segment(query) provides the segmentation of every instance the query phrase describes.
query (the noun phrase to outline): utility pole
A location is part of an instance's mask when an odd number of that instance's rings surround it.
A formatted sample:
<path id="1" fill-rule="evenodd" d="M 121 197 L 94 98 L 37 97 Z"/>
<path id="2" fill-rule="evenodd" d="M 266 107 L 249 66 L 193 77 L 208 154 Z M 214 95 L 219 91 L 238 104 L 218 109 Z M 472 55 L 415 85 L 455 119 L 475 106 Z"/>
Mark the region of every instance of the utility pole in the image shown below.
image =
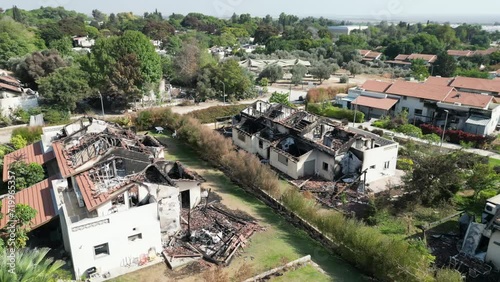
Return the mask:
<path id="1" fill-rule="evenodd" d="M 223 102 L 225 106 L 225 95 L 226 97 L 225 90 L 225 84 L 222 80 L 221 82 L 223 86 Z"/>
<path id="2" fill-rule="evenodd" d="M 443 129 L 441 141 L 440 147 L 440 151 L 441 151 L 444 140 L 445 134 L 447 123 L 448 118 L 449 110 L 444 110 L 446 113 L 445 123 Z"/>
<path id="3" fill-rule="evenodd" d="M 99 90 L 98 93 L 100 97 L 102 110 L 102 115 L 104 119 L 105 114 L 104 111 L 103 98 L 101 93 L 100 92 Z"/>
<path id="4" fill-rule="evenodd" d="M 353 125 L 352 125 L 354 129 L 356 120 L 357 108 L 357 104 L 353 104 L 355 105 L 354 114 Z"/>

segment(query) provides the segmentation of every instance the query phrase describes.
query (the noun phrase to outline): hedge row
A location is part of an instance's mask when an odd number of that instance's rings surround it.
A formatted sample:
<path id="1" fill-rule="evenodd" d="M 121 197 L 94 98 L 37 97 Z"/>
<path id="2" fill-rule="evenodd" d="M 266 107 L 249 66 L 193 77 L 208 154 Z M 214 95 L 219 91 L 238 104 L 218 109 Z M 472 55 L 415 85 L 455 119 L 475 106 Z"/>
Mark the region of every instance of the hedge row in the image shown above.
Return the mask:
<path id="1" fill-rule="evenodd" d="M 199 120 L 202 124 L 209 123 L 214 123 L 216 120 L 216 118 L 232 116 L 239 114 L 242 110 L 249 106 L 247 105 L 242 105 L 217 106 L 210 107 L 205 109 L 197 110 L 189 113 L 188 115 Z"/>
<path id="2" fill-rule="evenodd" d="M 481 147 L 487 143 L 487 138 L 483 136 L 469 133 L 459 130 L 445 130 L 445 138 L 450 142 L 456 144 L 460 144 L 460 142 L 473 142 L 476 146 Z M 434 126 L 430 124 L 423 124 L 419 126 L 424 134 L 436 134 L 442 136 L 443 131 L 440 127 Z"/>
<path id="3" fill-rule="evenodd" d="M 307 111 L 314 114 L 326 117 L 337 119 L 339 120 L 346 119 L 351 122 L 354 120 L 354 116 L 356 113 L 356 122 L 358 123 L 363 122 L 365 117 L 364 113 L 360 111 L 356 111 L 345 109 L 340 108 L 329 105 L 311 103 L 307 105 Z"/>
<path id="4" fill-rule="evenodd" d="M 319 213 L 317 204 L 312 200 L 306 199 L 302 193 L 297 190 L 291 189 L 284 193 L 280 192 L 280 183 L 276 173 L 267 166 L 261 164 L 257 156 L 241 151 L 235 151 L 231 140 L 200 124 L 200 122 L 193 118 L 172 113 L 170 109 L 163 109 L 159 111 L 150 111 L 151 121 L 156 124 L 161 124 L 177 132 L 177 136 L 196 150 L 202 158 L 209 160 L 215 165 L 223 168 L 229 175 L 231 179 L 237 179 L 239 183 L 247 187 L 258 187 L 274 197 L 279 199 L 291 210 L 314 225 L 322 232 L 340 244 L 338 252 L 344 259 L 378 279 L 384 281 L 435 281 L 434 275 L 430 266 L 433 259 L 426 248 L 421 248 L 404 240 L 394 239 L 379 232 L 375 229 L 365 226 L 362 222 L 346 218 L 339 213 L 332 211 Z"/>

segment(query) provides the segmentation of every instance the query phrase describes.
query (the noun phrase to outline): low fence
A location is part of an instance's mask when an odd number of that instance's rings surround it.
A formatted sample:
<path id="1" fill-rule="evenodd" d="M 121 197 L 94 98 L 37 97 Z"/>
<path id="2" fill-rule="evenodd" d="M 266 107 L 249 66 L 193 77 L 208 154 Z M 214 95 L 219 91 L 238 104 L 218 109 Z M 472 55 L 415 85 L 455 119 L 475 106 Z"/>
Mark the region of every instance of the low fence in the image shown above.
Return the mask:
<path id="1" fill-rule="evenodd" d="M 302 266 L 306 264 L 311 262 L 311 257 L 312 256 L 308 255 L 294 261 L 288 263 L 283 266 L 275 268 L 248 279 L 244 280 L 244 282 L 251 282 L 264 281 L 269 278 L 268 277 L 283 271 L 286 271 L 292 268 Z"/>

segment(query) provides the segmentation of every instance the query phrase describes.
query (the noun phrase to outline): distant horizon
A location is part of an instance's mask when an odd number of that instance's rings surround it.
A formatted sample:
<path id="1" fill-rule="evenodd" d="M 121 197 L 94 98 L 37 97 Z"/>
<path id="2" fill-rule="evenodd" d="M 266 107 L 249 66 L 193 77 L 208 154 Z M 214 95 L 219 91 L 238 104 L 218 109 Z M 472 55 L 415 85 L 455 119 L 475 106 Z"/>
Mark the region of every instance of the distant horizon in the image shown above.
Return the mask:
<path id="1" fill-rule="evenodd" d="M 324 0 L 309 0 L 306 4 L 281 0 L 255 0 L 251 1 L 237 0 L 214 0 L 210 1 L 186 0 L 180 2 L 145 0 L 140 2 L 123 0 L 116 4 L 111 1 L 88 0 L 83 2 L 72 0 L 42 0 L 21 2 L 17 0 L 4 0 L 0 7 L 7 10 L 15 5 L 21 9 L 30 10 L 48 6 L 56 7 L 61 6 L 68 10 L 72 10 L 89 15 L 94 8 L 108 14 L 112 13 L 131 12 L 137 15 L 142 15 L 146 12 L 152 12 L 156 9 L 166 17 L 174 13 L 186 15 L 191 12 L 201 13 L 219 18 L 228 19 L 234 12 L 238 15 L 248 13 L 254 17 L 263 17 L 269 14 L 274 18 L 278 17 L 281 12 L 298 16 L 302 18 L 310 16 L 327 18 L 333 20 L 344 20 L 360 22 L 379 22 L 383 20 L 390 22 L 425 22 L 429 21 L 442 23 L 446 22 L 455 23 L 470 23 L 491 25 L 500 20 L 500 14 L 491 11 L 500 11 L 500 1 L 477 0 L 475 5 L 456 5 L 458 1 L 450 0 L 421 0 L 413 2 L 398 0 L 360 0 L 340 4 Z"/>

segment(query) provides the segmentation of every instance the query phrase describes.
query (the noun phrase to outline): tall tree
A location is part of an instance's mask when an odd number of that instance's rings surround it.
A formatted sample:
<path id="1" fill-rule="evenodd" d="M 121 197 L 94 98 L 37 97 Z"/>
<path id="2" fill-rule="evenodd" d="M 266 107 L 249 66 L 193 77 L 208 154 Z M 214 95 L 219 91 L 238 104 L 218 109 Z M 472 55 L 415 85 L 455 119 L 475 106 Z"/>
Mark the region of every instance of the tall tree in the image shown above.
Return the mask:
<path id="1" fill-rule="evenodd" d="M 452 77 L 454 74 L 457 68 L 457 63 L 455 59 L 451 56 L 446 53 L 448 52 L 442 52 L 438 54 L 438 57 L 434 64 L 433 71 L 434 72 L 430 75 L 438 75 L 444 77 Z"/>
<path id="2" fill-rule="evenodd" d="M 13 70 L 18 78 L 30 87 L 36 90 L 38 89 L 38 85 L 36 84 L 36 80 L 42 77 L 48 76 L 49 74 L 53 73 L 56 69 L 67 66 L 67 62 L 61 57 L 58 51 L 54 50 L 44 50 L 35 52 L 27 56 L 24 60 L 13 66 Z"/>
<path id="3" fill-rule="evenodd" d="M 0 66 L 5 66 L 5 64 L 10 58 L 23 56 L 29 53 L 33 52 L 38 49 L 39 43 L 34 33 L 27 29 L 24 25 L 17 22 L 7 17 L 5 17 L 0 19 Z"/>
<path id="4" fill-rule="evenodd" d="M 181 50 L 178 51 L 174 58 L 174 67 L 177 73 L 177 77 L 180 82 L 186 85 L 192 85 L 197 74 L 200 68 L 201 51 L 196 40 L 190 38 L 190 40 L 183 42 L 183 46 Z"/>
<path id="5" fill-rule="evenodd" d="M 309 72 L 314 78 L 319 79 L 320 83 L 320 84 L 324 81 L 322 80 L 326 80 L 330 78 L 332 73 L 333 73 L 333 69 L 329 64 L 325 63 L 321 63 L 317 65 L 312 67 L 309 71 Z"/>
<path id="6" fill-rule="evenodd" d="M 269 82 L 273 83 L 283 78 L 284 74 L 283 70 L 281 66 L 276 64 L 272 64 L 263 69 L 259 75 L 259 80 L 263 78 L 268 78 Z"/>
<path id="7" fill-rule="evenodd" d="M 350 61 L 347 66 L 347 68 L 353 77 L 355 77 L 357 73 L 358 74 L 362 72 L 363 66 L 359 63 L 354 61 Z"/>
<path id="8" fill-rule="evenodd" d="M 424 60 L 420 59 L 415 59 L 417 60 L 412 60 L 411 65 L 412 76 L 418 80 L 421 81 L 425 80 L 430 75 L 429 72 L 428 68 Z"/>
<path id="9" fill-rule="evenodd" d="M 295 85 L 302 83 L 303 79 L 307 72 L 307 68 L 304 66 L 300 64 L 298 64 L 293 67 L 290 72 L 292 73 L 292 75 L 291 82 Z"/>
<path id="10" fill-rule="evenodd" d="M 59 69 L 47 76 L 37 80 L 39 91 L 43 99 L 43 102 L 49 105 L 56 105 L 68 111 L 75 111 L 77 104 L 77 102 L 89 96 L 91 92 L 89 85 L 88 74 L 76 67 L 65 67 Z"/>
<path id="11" fill-rule="evenodd" d="M 107 19 L 107 15 L 99 10 L 98 9 L 94 9 L 93 11 L 92 9 L 92 15 L 95 20 L 95 21 L 100 22 L 105 22 Z"/>

